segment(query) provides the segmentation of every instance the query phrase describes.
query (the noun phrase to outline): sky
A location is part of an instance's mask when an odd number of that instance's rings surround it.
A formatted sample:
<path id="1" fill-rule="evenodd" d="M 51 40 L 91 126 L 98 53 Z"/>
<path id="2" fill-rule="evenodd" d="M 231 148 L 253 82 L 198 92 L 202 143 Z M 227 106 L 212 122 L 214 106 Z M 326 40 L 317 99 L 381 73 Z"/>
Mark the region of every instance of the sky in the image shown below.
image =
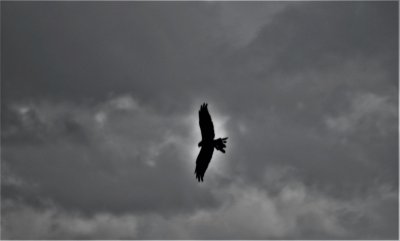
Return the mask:
<path id="1" fill-rule="evenodd" d="M 1 239 L 398 239 L 398 147 L 398 52 L 398 2 L 140 2 L 2 2 L 1 7 Z M 216 137 L 229 137 L 225 154 L 216 151 L 201 184 L 196 181 L 194 171 L 201 136 L 198 121 L 198 109 L 206 101 L 215 126 Z"/>

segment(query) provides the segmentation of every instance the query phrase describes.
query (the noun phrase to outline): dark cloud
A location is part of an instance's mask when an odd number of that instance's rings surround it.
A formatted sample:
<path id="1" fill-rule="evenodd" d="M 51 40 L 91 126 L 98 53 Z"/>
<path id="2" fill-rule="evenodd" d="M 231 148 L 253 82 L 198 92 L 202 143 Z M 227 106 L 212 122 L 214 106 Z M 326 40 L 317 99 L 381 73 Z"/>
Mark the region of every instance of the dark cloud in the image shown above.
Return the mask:
<path id="1" fill-rule="evenodd" d="M 261 30 L 256 38 L 246 47 L 236 52 L 230 60 L 234 68 L 226 72 L 231 88 L 220 101 L 230 100 L 226 107 L 238 113 L 234 121 L 240 122 L 247 126 L 247 131 L 241 135 L 237 128 L 237 123 L 232 123 L 233 135 L 238 135 L 235 139 L 246 139 L 243 149 L 234 155 L 238 160 L 238 165 L 242 165 L 252 173 L 249 177 L 263 176 L 264 169 L 272 163 L 294 166 L 308 182 L 332 186 L 347 195 L 354 190 L 347 190 L 347 186 L 364 186 L 379 179 L 386 179 L 396 190 L 398 165 L 396 152 L 397 148 L 397 67 L 386 62 L 397 62 L 397 43 L 395 35 L 397 31 L 396 10 L 392 10 L 390 4 L 385 6 L 359 2 L 354 4 L 342 3 L 301 3 L 290 5 Z M 340 123 L 349 126 L 343 132 L 332 126 Z M 245 158 L 254 155 L 263 158 L 252 158 L 243 164 Z M 383 18 L 379 17 L 382 12 L 388 13 Z M 377 164 L 381 168 L 371 168 Z M 379 25 L 385 20 L 387 24 Z M 385 131 L 378 129 L 384 126 Z M 332 116 L 337 122 L 331 121 Z"/>
<path id="2" fill-rule="evenodd" d="M 143 3 L 3 2 L 1 10 L 2 88 L 1 114 L 2 168 L 2 238 L 19 239 L 158 239 L 396 239 L 398 235 L 398 2 L 265 2 Z M 229 137 L 226 155 L 216 153 L 206 175 L 205 183 L 198 185 L 193 174 L 200 136 L 197 117 L 198 106 L 205 101 L 209 103 L 217 135 Z"/>
<path id="3" fill-rule="evenodd" d="M 47 197 L 68 209 L 91 213 L 99 211 L 126 212 L 155 212 L 165 214 L 182 211 L 196 207 L 215 206 L 217 202 L 208 191 L 201 189 L 192 178 L 192 170 L 194 163 L 185 161 L 190 156 L 184 143 L 188 138 L 179 134 L 183 130 L 188 133 L 189 123 L 177 117 L 167 118 L 140 108 L 130 97 L 125 96 L 110 100 L 96 111 L 79 107 L 53 106 L 53 110 L 46 109 L 47 104 L 35 106 L 36 111 L 27 108 L 25 112 L 19 113 L 20 117 L 38 133 L 25 133 L 44 141 L 40 142 L 36 139 L 17 143 L 13 138 L 11 143 L 5 135 L 3 139 L 5 148 L 2 159 L 11 165 L 15 173 L 38 186 L 38 192 L 31 195 Z M 80 120 L 79 127 L 87 131 L 88 139 L 86 143 L 78 142 L 68 137 L 63 131 L 69 130 L 68 135 L 75 132 L 60 124 L 58 119 L 50 119 L 54 112 L 57 118 L 65 116 L 63 112 L 71 114 L 72 119 Z M 39 118 L 43 123 L 36 123 Z M 56 125 L 55 133 L 51 132 Z M 7 197 L 7 187 L 4 191 Z M 66 138 L 59 138 L 60 134 Z"/>
<path id="4" fill-rule="evenodd" d="M 124 93 L 128 91 L 148 102 L 168 104 L 171 95 L 182 101 L 193 96 L 193 91 L 200 91 L 204 86 L 202 80 L 212 77 L 208 71 L 210 66 L 209 61 L 213 61 L 215 44 L 212 37 L 214 32 L 212 19 L 215 11 L 203 4 L 193 3 L 148 4 L 144 3 L 105 3 L 101 4 L 81 3 L 52 3 L 42 4 L 28 3 L 24 4 L 10 3 L 4 4 L 2 18 L 11 24 L 4 24 L 2 31 L 6 37 L 2 42 L 4 51 L 2 55 L 8 61 L 3 61 L 4 76 L 4 88 L 11 89 L 3 94 L 5 99 L 14 99 L 43 97 L 55 99 L 67 99 L 71 101 L 89 101 L 104 98 L 111 93 Z M 180 88 L 187 90 L 176 96 L 176 90 Z"/>

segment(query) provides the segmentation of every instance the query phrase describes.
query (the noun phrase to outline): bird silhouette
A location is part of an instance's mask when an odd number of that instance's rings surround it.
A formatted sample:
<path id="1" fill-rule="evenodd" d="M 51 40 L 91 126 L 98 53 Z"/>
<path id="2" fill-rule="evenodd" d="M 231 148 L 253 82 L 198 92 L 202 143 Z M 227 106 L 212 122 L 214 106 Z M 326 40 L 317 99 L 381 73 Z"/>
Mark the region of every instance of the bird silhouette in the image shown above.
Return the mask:
<path id="1" fill-rule="evenodd" d="M 200 108 L 199 113 L 199 123 L 201 131 L 202 139 L 198 144 L 198 147 L 202 147 L 197 158 L 195 171 L 196 177 L 199 182 L 203 180 L 205 172 L 211 160 L 213 154 L 214 148 L 224 153 L 225 153 L 226 144 L 228 137 L 222 138 L 214 139 L 215 136 L 213 123 L 210 115 L 207 108 L 207 103 L 203 103 Z"/>

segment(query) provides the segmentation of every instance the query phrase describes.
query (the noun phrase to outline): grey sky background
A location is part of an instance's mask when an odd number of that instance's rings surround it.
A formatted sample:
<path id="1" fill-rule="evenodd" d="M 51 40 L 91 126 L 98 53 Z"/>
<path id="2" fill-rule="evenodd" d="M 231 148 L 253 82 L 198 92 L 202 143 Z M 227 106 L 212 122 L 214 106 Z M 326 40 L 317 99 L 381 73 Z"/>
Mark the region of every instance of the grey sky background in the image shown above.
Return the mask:
<path id="1" fill-rule="evenodd" d="M 398 239 L 398 2 L 106 2 L 7 2 L 1 1 L 1 238 L 6 239 Z M 208 102 L 217 136 L 228 136 L 227 154 L 215 153 L 203 183 L 198 183 L 193 174 L 201 136 L 198 124 L 198 110 L 202 102 Z"/>

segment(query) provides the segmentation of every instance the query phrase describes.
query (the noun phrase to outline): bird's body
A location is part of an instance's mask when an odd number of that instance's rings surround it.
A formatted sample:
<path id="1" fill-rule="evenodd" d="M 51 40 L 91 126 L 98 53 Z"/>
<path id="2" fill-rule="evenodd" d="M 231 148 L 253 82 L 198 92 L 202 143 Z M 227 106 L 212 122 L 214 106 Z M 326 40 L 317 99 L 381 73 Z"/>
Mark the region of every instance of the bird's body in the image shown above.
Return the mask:
<path id="1" fill-rule="evenodd" d="M 215 135 L 214 133 L 214 129 L 211 117 L 208 111 L 206 102 L 200 107 L 199 114 L 199 122 L 202 136 L 202 140 L 200 141 L 198 145 L 201 149 L 196 161 L 196 167 L 195 171 L 196 177 L 199 182 L 203 180 L 205 172 L 211 160 L 214 150 L 214 148 L 224 153 L 226 152 L 224 150 L 227 138 L 222 138 L 214 139 Z"/>

